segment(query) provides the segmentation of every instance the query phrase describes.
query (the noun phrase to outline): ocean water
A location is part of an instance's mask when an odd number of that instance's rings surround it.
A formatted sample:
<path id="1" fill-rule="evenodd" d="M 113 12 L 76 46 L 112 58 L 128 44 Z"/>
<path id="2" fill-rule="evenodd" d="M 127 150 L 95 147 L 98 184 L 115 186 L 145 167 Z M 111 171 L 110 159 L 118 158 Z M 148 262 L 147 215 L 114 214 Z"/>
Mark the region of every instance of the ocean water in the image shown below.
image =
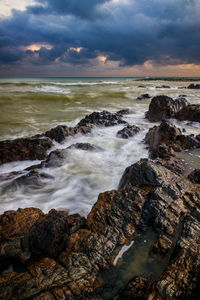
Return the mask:
<path id="1" fill-rule="evenodd" d="M 61 144 L 56 143 L 50 151 L 65 148 L 77 142 L 87 142 L 103 148 L 103 152 L 90 152 L 73 149 L 69 150 L 69 155 L 61 168 L 49 168 L 41 171 L 51 175 L 53 179 L 44 179 L 44 186 L 39 188 L 12 185 L 10 181 L 0 180 L 0 213 L 6 210 L 32 206 L 41 208 L 45 213 L 52 208 L 68 210 L 72 213 L 79 213 L 86 216 L 97 199 L 99 193 L 108 190 L 117 188 L 119 182 L 125 168 L 142 158 L 148 157 L 148 152 L 143 142 L 146 131 L 157 123 L 150 123 L 144 117 L 151 100 L 137 100 L 138 95 L 149 93 L 151 97 L 163 94 L 176 98 L 183 93 L 190 103 L 200 103 L 200 90 L 181 89 L 192 82 L 166 81 L 151 81 L 135 80 L 138 78 L 0 78 L 0 140 L 12 139 L 31 136 L 45 131 L 60 124 L 74 126 L 86 115 L 96 111 L 106 110 L 113 112 L 126 108 L 130 109 L 131 113 L 123 118 L 131 124 L 139 126 L 142 130 L 135 136 L 127 140 L 116 137 L 117 130 L 123 129 L 123 125 L 105 128 L 95 127 L 89 135 L 78 135 L 67 139 Z M 15 171 L 19 171 L 40 161 L 25 161 L 5 164 L 0 167 L 0 175 Z M 199 133 L 199 123 L 180 122 L 172 120 L 180 128 L 186 128 L 186 133 Z M 170 88 L 162 88 L 161 85 L 170 86 Z"/>

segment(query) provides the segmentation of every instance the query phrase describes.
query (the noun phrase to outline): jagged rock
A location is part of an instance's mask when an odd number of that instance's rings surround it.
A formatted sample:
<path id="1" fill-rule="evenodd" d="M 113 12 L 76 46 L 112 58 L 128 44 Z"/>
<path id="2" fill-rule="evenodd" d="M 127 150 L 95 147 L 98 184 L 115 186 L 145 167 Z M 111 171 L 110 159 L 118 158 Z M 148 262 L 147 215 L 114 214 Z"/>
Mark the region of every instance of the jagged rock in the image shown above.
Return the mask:
<path id="1" fill-rule="evenodd" d="M 194 183 L 200 184 L 200 169 L 195 169 L 195 170 L 191 172 L 188 176 L 189 179 Z"/>
<path id="2" fill-rule="evenodd" d="M 161 275 L 159 279 L 155 284 L 153 289 L 154 291 L 151 296 L 151 299 L 196 299 L 191 297 L 191 295 L 194 289 L 199 282 L 200 255 L 200 243 L 199 239 L 200 229 L 200 223 L 196 218 L 192 217 L 188 217 L 184 222 L 183 230 L 182 230 L 180 239 L 179 239 L 171 258 L 170 263 L 166 271 Z"/>
<path id="3" fill-rule="evenodd" d="M 127 122 L 123 120 L 119 114 L 115 113 L 111 113 L 107 111 L 103 111 L 101 112 L 93 112 L 92 114 L 88 115 L 78 123 L 77 127 L 83 126 L 87 126 L 86 127 L 94 125 L 99 126 L 105 126 L 105 127 L 118 125 L 119 124 L 124 124 Z"/>
<path id="4" fill-rule="evenodd" d="M 121 130 L 117 132 L 117 136 L 124 139 L 129 139 L 127 138 L 132 137 L 140 131 L 140 128 L 134 125 L 129 125 L 127 126 Z"/>
<path id="5" fill-rule="evenodd" d="M 152 97 L 148 94 L 143 94 L 139 96 L 138 95 L 137 100 L 142 100 L 149 99 Z"/>
<path id="6" fill-rule="evenodd" d="M 47 255 L 51 257 L 55 257 L 63 250 L 66 245 L 69 235 L 73 233 L 83 226 L 86 220 L 78 214 L 69 216 L 67 212 L 61 211 L 57 211 L 53 209 L 42 219 L 35 223 L 32 227 L 29 233 L 29 240 L 30 248 L 31 252 L 35 255 L 43 255 L 41 254 Z"/>
<path id="7" fill-rule="evenodd" d="M 132 281 L 124 288 L 120 291 L 120 293 L 114 298 L 117 300 L 144 300 L 148 299 L 148 296 L 150 292 L 150 288 L 151 286 L 150 282 L 148 278 L 141 277 L 137 277 Z"/>
<path id="8" fill-rule="evenodd" d="M 23 209 L 19 209 L 16 211 L 8 211 L 4 213 L 4 214 L 0 216 L 0 266 L 1 266 L 14 259 L 17 259 L 21 261 L 26 261 L 30 257 L 30 253 L 27 245 L 23 242 L 24 238 L 28 233 L 33 224 L 44 216 L 43 212 L 39 209 L 35 208 L 27 208 Z"/>
<path id="9" fill-rule="evenodd" d="M 170 118 L 172 118 L 176 117 L 176 115 L 181 109 L 186 107 L 188 105 L 187 100 L 183 98 L 174 100 L 172 98 L 162 95 L 164 96 L 157 96 L 152 99 L 150 104 L 148 112 L 146 114 L 146 118 L 148 118 L 150 122 L 155 122 Z"/>
<path id="10" fill-rule="evenodd" d="M 194 122 L 200 122 L 200 105 L 196 104 L 190 104 L 185 107 L 184 107 L 178 112 L 177 113 L 175 117 L 179 120 L 186 120 Z"/>
<path id="11" fill-rule="evenodd" d="M 126 108 L 128 109 L 124 109 L 117 111 L 117 114 L 121 116 L 128 114 L 132 113 L 131 112 L 130 109 Z"/>
<path id="12" fill-rule="evenodd" d="M 31 160 L 41 160 L 45 158 L 47 150 L 52 147 L 53 143 L 52 142 L 49 138 L 43 137 L 34 137 L 30 138 L 22 138 L 9 141 L 9 140 L 4 141 L 0 141 L 0 164 L 8 162 L 16 161 Z"/>
<path id="13" fill-rule="evenodd" d="M 53 128 L 46 132 L 45 133 L 44 135 L 52 139 L 53 140 L 58 141 L 56 142 L 60 143 L 68 136 L 72 136 L 76 134 L 76 132 L 74 128 L 63 125 L 58 125 L 57 127 Z"/>
<path id="14" fill-rule="evenodd" d="M 159 263 L 159 271 L 156 276 L 150 272 L 147 279 L 142 279 L 140 273 L 128 287 L 128 296 L 131 295 L 132 299 L 145 295 L 159 299 L 171 299 L 179 297 L 180 292 L 181 299 L 193 293 L 196 286 L 200 263 L 199 258 L 200 245 L 199 240 L 200 225 L 198 220 L 200 214 L 196 208 L 200 206 L 199 193 L 199 186 L 194 184 L 186 178 L 171 171 L 160 164 L 147 159 L 143 159 L 126 169 L 120 182 L 119 189 L 101 193 L 87 218 L 86 223 L 82 222 L 80 216 L 74 218 L 69 226 L 68 213 L 52 211 L 47 215 L 42 217 L 31 226 L 26 234 L 30 245 L 30 250 L 34 255 L 31 262 L 27 262 L 25 266 L 27 271 L 18 274 L 14 272 L 0 275 L 0 298 L 5 299 L 57 299 L 101 299 L 101 293 L 104 283 L 101 279 L 102 271 L 112 267 L 112 263 L 122 247 L 137 237 L 138 233 L 142 237 L 147 228 L 151 228 L 154 237 L 151 247 L 144 258 L 150 268 L 152 260 Z M 155 282 L 150 288 L 148 279 Z M 43 256 L 38 262 L 37 255 Z M 118 296 L 122 295 L 126 290 L 122 290 Z M 54 257 L 54 260 L 46 257 L 47 256 Z M 135 242 L 132 247 L 137 247 Z"/>
<path id="15" fill-rule="evenodd" d="M 57 127 L 53 128 L 46 132 L 45 133 L 44 135 L 60 143 L 66 139 L 67 137 L 76 135 L 76 134 L 80 133 L 85 134 L 90 133 L 91 129 L 90 127 L 78 126 L 80 127 L 70 127 L 63 125 L 58 125 Z"/>
<path id="16" fill-rule="evenodd" d="M 200 89 L 200 84 L 192 84 L 194 83 L 191 84 L 186 88 L 191 89 Z"/>
<path id="17" fill-rule="evenodd" d="M 73 144 L 66 149 L 78 149 L 86 151 L 100 151 L 104 150 L 102 148 L 92 144 L 88 143 L 75 143 L 77 144 Z"/>
<path id="18" fill-rule="evenodd" d="M 180 129 L 179 129 L 174 125 L 168 121 L 163 120 L 159 126 L 155 126 L 149 130 L 145 137 L 144 141 L 148 145 L 150 154 L 150 157 L 154 159 L 154 158 L 158 157 L 163 158 L 169 157 L 169 156 L 174 154 L 175 151 L 179 152 L 186 149 L 199 148 L 200 144 L 198 140 L 192 135 L 184 135 L 182 134 Z"/>

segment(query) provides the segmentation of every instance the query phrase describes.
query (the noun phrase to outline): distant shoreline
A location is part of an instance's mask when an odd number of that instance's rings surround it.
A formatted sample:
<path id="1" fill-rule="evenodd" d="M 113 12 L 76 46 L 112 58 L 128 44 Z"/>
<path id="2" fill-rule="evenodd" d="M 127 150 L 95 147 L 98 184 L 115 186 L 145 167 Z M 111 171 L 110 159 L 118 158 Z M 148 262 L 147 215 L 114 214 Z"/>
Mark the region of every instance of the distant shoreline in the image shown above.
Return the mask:
<path id="1" fill-rule="evenodd" d="M 182 82 L 187 81 L 200 81 L 200 77 L 196 78 L 188 77 L 189 78 L 185 77 L 147 77 L 149 78 L 138 79 L 135 81 L 178 81 Z"/>

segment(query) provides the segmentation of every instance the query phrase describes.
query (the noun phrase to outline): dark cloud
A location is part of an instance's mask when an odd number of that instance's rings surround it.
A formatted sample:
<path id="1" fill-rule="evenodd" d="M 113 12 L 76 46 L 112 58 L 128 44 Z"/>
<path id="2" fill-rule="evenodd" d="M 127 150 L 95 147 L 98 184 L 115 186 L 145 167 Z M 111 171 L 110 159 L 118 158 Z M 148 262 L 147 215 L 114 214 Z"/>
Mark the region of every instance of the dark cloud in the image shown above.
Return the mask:
<path id="1" fill-rule="evenodd" d="M 38 0 L 39 5 L 32 6 L 28 7 L 27 11 L 30 13 L 37 14 L 52 14 L 65 15 L 69 14 L 77 16 L 81 18 L 92 19 L 97 16 L 101 16 L 98 10 L 99 5 L 100 5 L 106 2 L 109 2 L 111 0 L 86 0 L 82 1 L 78 0 Z"/>
<path id="2" fill-rule="evenodd" d="M 118 61 L 120 66 L 130 66 L 143 63 L 149 60 L 162 65 L 184 63 L 200 63 L 200 24 L 199 20 L 200 6 L 198 0 L 151 0 L 123 1 L 89 0 L 82 1 L 74 0 L 57 1 L 53 0 L 39 0 L 37 5 L 29 7 L 24 12 L 14 11 L 12 17 L 0 20 L 0 63 L 7 64 L 26 62 L 43 65 L 52 64 L 56 61 L 73 65 L 89 64 L 99 55 L 105 55 L 107 60 Z M 39 50 L 27 51 L 26 47 L 35 43 L 43 45 L 47 44 L 51 45 L 50 49 L 44 46 Z M 75 50 L 80 47 L 80 51 Z"/>

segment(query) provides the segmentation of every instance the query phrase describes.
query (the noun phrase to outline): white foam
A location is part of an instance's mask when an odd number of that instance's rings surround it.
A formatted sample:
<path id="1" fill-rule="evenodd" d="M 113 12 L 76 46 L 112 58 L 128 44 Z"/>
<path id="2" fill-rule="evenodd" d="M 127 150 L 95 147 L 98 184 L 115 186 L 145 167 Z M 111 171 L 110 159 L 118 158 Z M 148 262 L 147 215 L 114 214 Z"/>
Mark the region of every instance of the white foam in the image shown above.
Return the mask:
<path id="1" fill-rule="evenodd" d="M 118 261 L 123 255 L 124 253 L 128 251 L 128 249 L 130 249 L 134 243 L 134 241 L 132 241 L 128 246 L 126 245 L 122 247 L 115 259 L 113 263 L 114 266 L 116 266 Z"/>
<path id="2" fill-rule="evenodd" d="M 63 88 L 55 86 L 47 85 L 43 85 L 40 87 L 36 87 L 36 91 L 47 93 L 65 94 L 67 95 L 71 93 L 70 89 Z"/>

